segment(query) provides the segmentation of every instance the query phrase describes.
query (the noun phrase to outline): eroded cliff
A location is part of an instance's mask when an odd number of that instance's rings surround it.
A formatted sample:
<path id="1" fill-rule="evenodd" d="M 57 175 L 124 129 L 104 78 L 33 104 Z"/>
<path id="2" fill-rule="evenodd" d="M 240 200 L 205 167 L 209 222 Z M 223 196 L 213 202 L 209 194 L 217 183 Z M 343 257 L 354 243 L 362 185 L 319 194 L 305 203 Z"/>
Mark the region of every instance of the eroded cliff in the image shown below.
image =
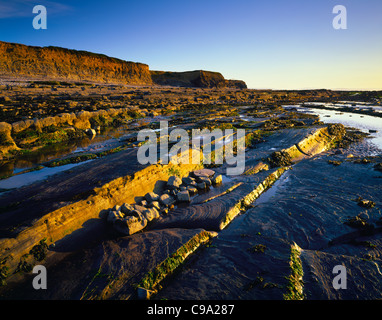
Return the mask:
<path id="1" fill-rule="evenodd" d="M 161 85 L 165 85 L 185 87 L 215 88 L 229 88 L 246 89 L 247 87 L 244 81 L 238 80 L 226 80 L 221 73 L 201 70 L 195 70 L 197 71 L 175 72 L 155 71 L 151 71 L 152 80 L 156 84 Z"/>
<path id="2" fill-rule="evenodd" d="M 74 81 L 87 81 L 105 83 L 144 85 L 152 83 L 149 66 L 145 64 L 125 61 L 116 58 L 112 58 L 105 55 L 56 47 L 39 47 L 3 42 L 0 41 L 0 76 L 24 77 L 29 78 Z"/>
<path id="3" fill-rule="evenodd" d="M 201 70 L 180 72 L 150 71 L 147 64 L 132 62 L 110 57 L 102 54 L 50 46 L 48 47 L 27 46 L 22 44 L 10 43 L 0 41 L 0 76 L 31 79 L 37 79 L 67 81 L 84 81 L 115 84 L 146 85 L 154 84 L 187 87 L 216 88 L 229 88 L 246 89 L 247 87 L 244 81 L 238 80 L 226 80 L 221 73 Z"/>

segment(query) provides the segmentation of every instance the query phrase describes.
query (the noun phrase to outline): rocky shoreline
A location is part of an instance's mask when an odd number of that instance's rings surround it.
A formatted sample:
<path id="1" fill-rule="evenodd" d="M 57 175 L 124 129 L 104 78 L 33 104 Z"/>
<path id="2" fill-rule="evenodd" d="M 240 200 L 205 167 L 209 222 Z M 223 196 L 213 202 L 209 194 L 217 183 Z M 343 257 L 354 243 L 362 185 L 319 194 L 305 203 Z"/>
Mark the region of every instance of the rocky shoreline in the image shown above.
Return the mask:
<path id="1" fill-rule="evenodd" d="M 359 225 L 376 224 L 381 204 L 376 195 L 380 189 L 377 177 L 382 159 L 358 156 L 357 147 L 365 144 L 365 134 L 339 124 L 324 125 L 317 117 L 282 108 L 280 104 L 292 104 L 315 100 L 344 100 L 348 93 L 324 91 L 290 92 L 162 87 L 158 88 L 94 87 L 41 84 L 36 87 L 3 89 L 8 98 L 2 101 L 2 136 L 9 145 L 2 145 L 4 163 L 21 156 L 20 150 L 40 149 L 47 137 L 63 130 L 81 135 L 100 136 L 105 128 L 126 125 L 128 134 L 110 149 L 93 153 L 92 160 L 23 187 L 0 193 L 0 281 L 0 298 L 5 299 L 186 299 L 195 297 L 210 299 L 242 298 L 257 299 L 281 299 L 326 298 L 334 296 L 331 289 L 323 287 L 331 273 L 323 274 L 319 267 L 330 268 L 327 257 L 348 250 L 361 266 L 358 249 L 348 249 L 349 241 L 370 241 L 376 253 L 372 261 L 379 263 L 379 232 L 346 235 Z M 164 119 L 169 121 L 172 128 L 181 128 L 190 134 L 192 129 L 246 129 L 245 169 L 241 175 L 225 177 L 227 165 L 203 162 L 196 164 L 138 164 L 136 132 L 144 128 L 158 130 L 158 122 Z M 356 177 L 362 192 L 359 202 L 343 200 L 351 217 L 340 216 L 344 223 L 338 223 L 336 200 L 327 194 L 325 179 L 329 179 L 337 190 L 341 189 L 339 182 L 343 175 L 349 185 L 352 170 L 358 173 Z M 30 287 L 32 266 L 42 264 L 47 267 L 50 279 L 48 291 L 37 291 Z M 84 152 L 50 160 L 51 166 L 89 159 Z M 42 117 L 31 119 L 36 96 Z M 306 284 L 304 280 L 311 277 L 310 270 L 324 283 Z M 59 108 L 49 111 L 52 91 Z M 315 217 L 316 210 L 321 209 L 327 198 L 330 205 Z M 369 289 L 367 276 L 360 276 L 359 280 Z M 294 182 L 286 190 L 278 189 L 290 180 Z M 321 250 L 330 240 L 333 246 L 325 252 Z M 315 177 L 322 188 L 313 191 Z M 60 141 L 68 141 L 75 137 L 68 135 Z M 303 179 L 309 188 L 298 185 Z M 357 219 L 361 209 L 368 211 Z M 216 147 L 220 142 L 212 140 L 211 145 Z M 274 195 L 260 202 L 270 192 Z M 315 197 L 321 200 L 312 206 Z M 51 140 L 52 146 L 60 139 Z M 11 148 L 20 149 L 12 154 Z M 29 103 L 25 111 L 21 106 Z M 370 184 L 370 194 L 365 193 Z M 368 296 L 361 290 L 360 296 Z"/>

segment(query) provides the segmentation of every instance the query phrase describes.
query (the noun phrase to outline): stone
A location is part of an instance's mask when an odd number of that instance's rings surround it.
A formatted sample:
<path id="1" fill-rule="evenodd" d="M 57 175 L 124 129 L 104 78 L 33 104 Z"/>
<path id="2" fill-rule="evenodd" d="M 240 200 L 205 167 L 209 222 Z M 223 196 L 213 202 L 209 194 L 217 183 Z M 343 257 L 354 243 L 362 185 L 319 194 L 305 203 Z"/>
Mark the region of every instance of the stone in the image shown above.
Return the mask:
<path id="1" fill-rule="evenodd" d="M 199 170 L 193 171 L 193 175 L 196 177 L 208 177 L 206 178 L 212 177 L 215 173 L 216 172 L 210 169 L 201 169 Z"/>
<path id="2" fill-rule="evenodd" d="M 361 229 L 365 231 L 371 231 L 374 229 L 374 225 L 372 224 L 371 224 L 362 218 L 358 216 L 357 216 L 347 219 L 344 223 L 347 225 L 354 228 Z"/>
<path id="3" fill-rule="evenodd" d="M 121 208 L 119 205 L 115 205 L 112 210 L 115 211 L 120 211 L 120 207 Z"/>
<path id="4" fill-rule="evenodd" d="M 153 201 L 153 202 L 149 204 L 149 205 L 150 208 L 154 208 L 158 210 L 159 210 L 161 209 L 159 201 Z"/>
<path id="5" fill-rule="evenodd" d="M 13 133 L 17 133 L 25 130 L 31 126 L 34 122 L 33 120 L 28 120 L 26 121 L 23 120 L 19 121 L 12 123 L 12 129 Z"/>
<path id="6" fill-rule="evenodd" d="M 155 208 L 147 208 L 142 214 L 149 222 L 157 218 L 159 218 L 159 211 Z"/>
<path id="7" fill-rule="evenodd" d="M 9 124 L 5 122 L 0 122 L 0 146 L 3 148 L 5 146 L 13 147 L 18 149 L 11 135 L 12 129 L 12 125 Z M 0 154 L 2 153 L 0 149 Z"/>
<path id="8" fill-rule="evenodd" d="M 145 195 L 145 199 L 150 203 L 154 201 L 158 201 L 159 197 L 159 195 L 153 192 L 150 192 Z"/>
<path id="9" fill-rule="evenodd" d="M 198 177 L 198 183 L 203 183 L 203 181 L 206 185 L 207 186 L 211 186 L 212 183 L 210 179 L 206 177 Z"/>
<path id="10" fill-rule="evenodd" d="M 162 207 L 161 212 L 163 215 L 167 215 L 169 213 L 169 209 L 167 208 L 163 208 Z"/>
<path id="11" fill-rule="evenodd" d="M 198 191 L 196 187 L 192 186 L 188 186 L 187 188 L 187 192 L 188 191 L 190 195 L 193 195 L 197 193 Z"/>
<path id="12" fill-rule="evenodd" d="M 212 180 L 212 184 L 217 185 L 217 184 L 221 184 L 223 182 L 222 175 L 215 175 Z"/>
<path id="13" fill-rule="evenodd" d="M 92 129 L 88 128 L 90 129 L 86 129 L 85 132 L 88 136 L 92 137 L 96 136 L 96 130 Z"/>
<path id="14" fill-rule="evenodd" d="M 120 210 L 121 212 L 125 217 L 132 216 L 139 218 L 142 214 L 143 211 L 147 209 L 146 208 L 142 206 L 136 205 L 138 204 L 130 205 L 126 203 L 125 203 L 121 206 Z"/>
<path id="15" fill-rule="evenodd" d="M 190 177 L 183 177 L 182 179 L 182 183 L 187 186 L 187 185 L 191 185 L 195 180 L 194 178 Z"/>
<path id="16" fill-rule="evenodd" d="M 119 212 L 114 210 L 110 210 L 107 216 L 107 222 L 113 224 L 119 219 L 122 219 L 123 217 L 123 215 Z"/>
<path id="17" fill-rule="evenodd" d="M 375 202 L 374 202 L 370 200 L 365 200 L 363 199 L 359 201 L 358 204 L 359 206 L 367 208 L 373 208 L 375 206 Z"/>
<path id="18" fill-rule="evenodd" d="M 171 176 L 168 180 L 167 185 L 168 188 L 174 190 L 172 189 L 176 189 L 179 188 L 182 183 L 182 181 L 179 177 L 175 176 Z"/>
<path id="19" fill-rule="evenodd" d="M 176 189 L 172 190 L 169 192 L 169 195 L 175 198 L 177 194 L 178 190 Z"/>
<path id="20" fill-rule="evenodd" d="M 188 191 L 181 191 L 177 193 L 177 201 L 182 202 L 190 202 L 190 196 Z"/>
<path id="21" fill-rule="evenodd" d="M 125 235 L 131 235 L 143 229 L 147 226 L 147 221 L 148 220 L 141 215 L 139 218 L 131 216 L 129 216 L 123 219 L 120 219 L 116 220 L 114 224 L 114 228 L 119 232 Z"/>
<path id="22" fill-rule="evenodd" d="M 199 182 L 201 183 L 197 183 L 196 187 L 198 188 L 196 189 L 202 190 L 206 189 L 207 186 L 205 182 Z"/>
<path id="23" fill-rule="evenodd" d="M 137 204 L 133 204 L 132 207 L 133 207 L 135 211 L 137 211 L 141 213 L 143 213 L 147 208 L 143 206 Z"/>
<path id="24" fill-rule="evenodd" d="M 134 207 L 126 203 L 124 203 L 120 208 L 120 210 L 123 214 L 128 215 L 130 215 L 131 212 L 134 211 Z"/>
<path id="25" fill-rule="evenodd" d="M 8 122 L 0 122 L 0 132 L 6 132 L 10 134 L 12 130 L 12 125 L 7 123 Z"/>
<path id="26" fill-rule="evenodd" d="M 162 205 L 167 206 L 169 206 L 173 204 L 174 202 L 175 204 L 175 199 L 171 196 L 167 194 L 164 194 L 160 196 L 159 201 Z"/>
<path id="27" fill-rule="evenodd" d="M 142 211 L 134 210 L 130 212 L 130 213 L 125 216 L 126 218 L 127 216 L 138 217 L 138 218 L 142 215 Z"/>

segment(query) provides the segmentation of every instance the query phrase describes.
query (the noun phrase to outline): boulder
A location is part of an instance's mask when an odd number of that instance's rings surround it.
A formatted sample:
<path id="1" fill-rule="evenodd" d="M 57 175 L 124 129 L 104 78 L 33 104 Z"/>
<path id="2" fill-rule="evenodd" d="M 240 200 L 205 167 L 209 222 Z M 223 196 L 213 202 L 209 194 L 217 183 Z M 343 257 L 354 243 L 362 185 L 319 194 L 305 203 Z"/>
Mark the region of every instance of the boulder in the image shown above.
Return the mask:
<path id="1" fill-rule="evenodd" d="M 154 208 L 148 208 L 142 213 L 143 215 L 147 220 L 148 221 L 152 221 L 154 219 L 159 218 L 159 212 L 156 208 L 152 207 Z"/>
<path id="2" fill-rule="evenodd" d="M 211 186 L 212 183 L 210 179 L 206 177 L 198 177 L 198 183 L 203 183 L 203 181 L 206 185 L 207 186 Z"/>
<path id="3" fill-rule="evenodd" d="M 134 210 L 130 212 L 128 213 L 130 214 L 126 214 L 125 217 L 129 217 L 129 216 L 133 217 L 137 217 L 137 218 L 141 217 L 142 213 L 142 211 Z"/>
<path id="4" fill-rule="evenodd" d="M 182 183 L 187 186 L 187 185 L 191 185 L 195 180 L 195 178 L 189 177 L 183 177 L 182 179 Z"/>
<path id="5" fill-rule="evenodd" d="M 216 172 L 210 169 L 201 169 L 199 170 L 193 171 L 193 175 L 196 177 L 208 177 L 206 178 L 212 177 L 215 173 Z"/>
<path id="6" fill-rule="evenodd" d="M 116 205 L 115 205 L 112 210 L 115 211 L 120 211 L 121 207 L 122 206 Z"/>
<path id="7" fill-rule="evenodd" d="M 41 117 L 40 122 L 42 126 L 43 127 L 53 126 L 57 127 L 57 122 L 55 117 L 45 117 L 47 118 L 42 118 Z"/>
<path id="8" fill-rule="evenodd" d="M 139 218 L 134 216 L 128 216 L 123 219 L 119 219 L 115 221 L 114 226 L 115 229 L 119 232 L 125 235 L 131 235 L 143 229 L 147 226 L 147 220 L 145 217 L 141 216 Z"/>
<path id="9" fill-rule="evenodd" d="M 142 212 L 147 208 L 134 204 L 135 205 L 130 205 L 126 203 L 125 203 L 120 207 L 120 211 L 124 217 L 128 217 L 131 216 L 139 218 L 142 214 Z"/>
<path id="10" fill-rule="evenodd" d="M 141 206 L 147 207 L 148 205 L 148 201 L 146 200 L 141 200 L 140 203 Z"/>
<path id="11" fill-rule="evenodd" d="M 124 203 L 120 208 L 120 210 L 123 214 L 128 215 L 132 215 L 130 214 L 133 210 L 134 212 L 134 207 L 126 203 Z"/>
<path id="12" fill-rule="evenodd" d="M 135 211 L 137 211 L 141 213 L 143 213 L 147 208 L 143 206 L 137 204 L 133 204 L 132 207 L 133 207 Z"/>
<path id="13" fill-rule="evenodd" d="M 96 130 L 89 128 L 90 129 L 86 129 L 85 132 L 89 137 L 93 137 L 96 136 Z"/>
<path id="14" fill-rule="evenodd" d="M 196 187 L 192 186 L 188 186 L 187 188 L 187 192 L 188 191 L 190 195 L 193 195 L 197 193 L 198 191 Z"/>
<path id="15" fill-rule="evenodd" d="M 177 201 L 180 202 L 190 202 L 190 196 L 188 191 L 181 191 L 177 193 Z"/>
<path id="16" fill-rule="evenodd" d="M 215 175 L 212 180 L 212 184 L 217 185 L 217 184 L 221 184 L 223 180 L 222 177 L 222 175 Z"/>
<path id="17" fill-rule="evenodd" d="M 171 176 L 168 180 L 167 185 L 168 188 L 174 190 L 172 189 L 176 189 L 179 188 L 182 183 L 182 181 L 179 177 L 175 176 Z"/>
<path id="18" fill-rule="evenodd" d="M 12 131 L 15 133 L 17 133 L 25 130 L 34 124 L 34 121 L 29 119 L 25 120 L 23 120 L 12 123 Z"/>
<path id="19" fill-rule="evenodd" d="M 12 129 L 12 125 L 6 122 L 0 122 L 0 132 L 3 132 L 10 136 L 11 134 Z"/>
<path id="20" fill-rule="evenodd" d="M 207 188 L 207 186 L 205 182 L 199 182 L 201 183 L 197 183 L 196 188 L 200 190 L 203 190 Z"/>
<path id="21" fill-rule="evenodd" d="M 110 210 L 107 216 L 107 222 L 113 224 L 119 219 L 122 219 L 123 217 L 123 215 L 119 212 L 114 210 Z"/>
<path id="22" fill-rule="evenodd" d="M 153 202 L 149 204 L 150 209 L 151 208 L 154 208 L 158 210 L 159 210 L 161 209 L 160 204 L 158 201 L 153 201 Z"/>
<path id="23" fill-rule="evenodd" d="M 0 122 L 0 152 L 1 154 L 1 149 L 6 149 L 5 147 L 9 148 L 13 148 L 18 149 L 11 135 L 12 129 L 12 125 L 5 122 Z"/>
<path id="24" fill-rule="evenodd" d="M 171 196 L 167 194 L 164 194 L 160 196 L 159 201 L 162 205 L 167 206 L 169 206 L 175 203 L 175 199 Z"/>
<path id="25" fill-rule="evenodd" d="M 359 206 L 366 208 L 373 208 L 375 206 L 375 202 L 374 202 L 370 200 L 361 199 L 358 203 Z"/>
<path id="26" fill-rule="evenodd" d="M 145 195 L 145 199 L 150 203 L 154 201 L 158 201 L 159 197 L 159 195 L 153 192 L 150 192 Z"/>
<path id="27" fill-rule="evenodd" d="M 177 193 L 181 190 L 174 189 L 176 190 L 171 190 L 169 194 L 169 195 L 175 199 L 176 199 Z"/>

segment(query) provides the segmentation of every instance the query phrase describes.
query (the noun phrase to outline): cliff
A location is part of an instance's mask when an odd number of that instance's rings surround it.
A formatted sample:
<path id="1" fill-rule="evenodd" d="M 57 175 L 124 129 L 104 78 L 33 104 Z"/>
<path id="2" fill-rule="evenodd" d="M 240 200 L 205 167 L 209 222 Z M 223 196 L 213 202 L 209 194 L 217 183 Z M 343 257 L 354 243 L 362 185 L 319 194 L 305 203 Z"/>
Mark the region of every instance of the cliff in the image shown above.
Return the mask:
<path id="1" fill-rule="evenodd" d="M 101 54 L 49 46 L 50 47 L 43 47 L 29 46 L 21 44 L 9 43 L 0 41 L 0 76 L 6 76 L 19 78 L 67 81 L 84 81 L 115 84 L 148 85 L 154 84 L 187 87 L 214 88 L 232 88 L 245 89 L 247 87 L 244 81 L 236 80 L 226 80 L 221 73 L 201 70 L 182 72 L 150 71 L 148 65 L 140 63 L 126 61 Z"/>
<path id="2" fill-rule="evenodd" d="M 24 77 L 30 79 L 45 79 L 73 81 L 86 81 L 106 83 L 131 84 L 142 85 L 151 84 L 152 82 L 148 65 L 139 63 L 124 61 L 116 58 L 112 58 L 105 55 L 56 47 L 39 47 L 3 42 L 0 41 L 0 76 L 11 76 Z"/>
<path id="3" fill-rule="evenodd" d="M 165 85 L 185 87 L 216 88 L 225 88 L 223 87 L 232 88 L 245 89 L 247 87 L 244 81 L 236 80 L 226 80 L 221 73 L 201 70 L 195 70 L 197 71 L 175 72 L 155 71 L 151 71 L 151 76 L 154 83 L 160 85 Z"/>

